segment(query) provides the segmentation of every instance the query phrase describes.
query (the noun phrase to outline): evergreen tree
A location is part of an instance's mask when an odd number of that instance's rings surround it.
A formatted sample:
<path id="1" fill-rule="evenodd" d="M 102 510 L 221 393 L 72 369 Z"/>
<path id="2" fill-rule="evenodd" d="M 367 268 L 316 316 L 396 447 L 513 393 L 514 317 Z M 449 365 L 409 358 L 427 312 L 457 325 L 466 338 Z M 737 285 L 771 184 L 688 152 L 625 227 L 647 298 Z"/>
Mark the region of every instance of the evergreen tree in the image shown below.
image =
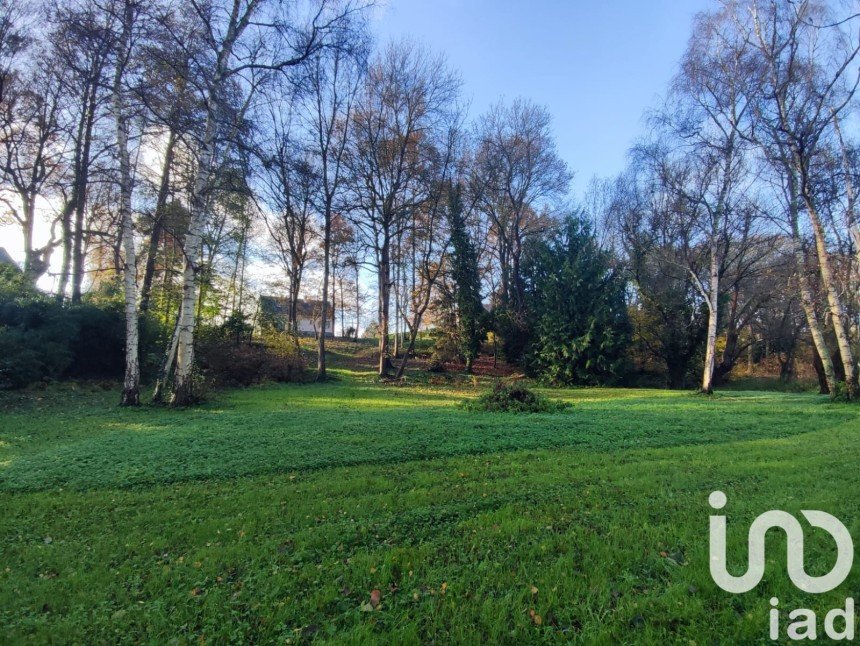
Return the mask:
<path id="1" fill-rule="evenodd" d="M 614 381 L 622 374 L 631 328 L 627 315 L 624 280 L 612 265 L 610 254 L 599 248 L 588 224 L 577 217 L 568 217 L 557 236 L 530 246 L 524 267 L 531 320 L 531 339 L 527 354 L 527 367 L 542 379 L 555 384 L 600 384 Z"/>
<path id="2" fill-rule="evenodd" d="M 460 185 L 452 185 L 449 192 L 448 214 L 453 252 L 451 259 L 451 272 L 455 287 L 455 295 L 458 323 L 459 350 L 465 360 L 467 372 L 471 373 L 474 360 L 479 354 L 484 332 L 484 311 L 481 299 L 477 254 L 465 224 Z"/>

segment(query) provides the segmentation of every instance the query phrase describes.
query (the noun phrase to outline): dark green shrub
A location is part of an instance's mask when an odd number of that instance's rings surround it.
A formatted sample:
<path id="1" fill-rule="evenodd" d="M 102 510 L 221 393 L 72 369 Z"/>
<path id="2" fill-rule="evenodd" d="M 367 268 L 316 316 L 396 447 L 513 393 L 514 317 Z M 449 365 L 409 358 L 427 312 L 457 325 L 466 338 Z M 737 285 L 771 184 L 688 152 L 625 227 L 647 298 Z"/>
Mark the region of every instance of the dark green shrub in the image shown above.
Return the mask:
<path id="1" fill-rule="evenodd" d="M 298 343 L 294 336 L 281 332 L 271 332 L 264 335 L 261 341 L 250 343 L 236 343 L 231 329 L 218 328 L 201 334 L 196 352 L 198 365 L 202 374 L 217 386 L 247 386 L 265 381 L 287 382 L 300 380 L 306 367 Z"/>
<path id="2" fill-rule="evenodd" d="M 83 305 L 66 309 L 61 313 L 74 332 L 67 341 L 73 358 L 63 376 L 75 378 L 108 378 L 121 376 L 124 371 L 125 322 L 123 313 L 118 306 L 112 305 L 103 308 L 92 305 Z"/>
<path id="3" fill-rule="evenodd" d="M 114 299 L 68 307 L 30 287 L 17 275 L 0 272 L 0 388 L 20 388 L 36 382 L 72 378 L 121 379 L 124 369 L 124 349 L 125 323 L 121 304 Z M 167 333 L 153 319 L 142 318 L 140 328 L 141 370 L 144 378 L 153 374 L 163 354 L 161 350 Z"/>
<path id="4" fill-rule="evenodd" d="M 569 407 L 569 403 L 551 399 L 530 390 L 522 383 L 506 383 L 498 380 L 489 392 L 484 393 L 474 400 L 468 400 L 463 404 L 467 410 L 485 412 L 541 413 L 550 413 L 559 412 Z"/>
<path id="5" fill-rule="evenodd" d="M 509 307 L 499 306 L 493 313 L 494 331 L 501 341 L 500 348 L 502 356 L 509 363 L 518 365 L 522 363 L 531 338 L 532 333 L 523 313 L 519 314 Z"/>

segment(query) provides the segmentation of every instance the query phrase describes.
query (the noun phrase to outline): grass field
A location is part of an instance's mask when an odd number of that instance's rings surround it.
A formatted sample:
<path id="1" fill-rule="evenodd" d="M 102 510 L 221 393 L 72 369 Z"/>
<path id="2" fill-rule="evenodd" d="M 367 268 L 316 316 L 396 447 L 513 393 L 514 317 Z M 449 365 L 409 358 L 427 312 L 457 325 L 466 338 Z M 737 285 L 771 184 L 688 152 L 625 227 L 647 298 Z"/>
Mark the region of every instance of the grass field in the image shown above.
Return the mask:
<path id="1" fill-rule="evenodd" d="M 480 391 L 481 384 L 381 386 L 362 374 L 343 371 L 333 384 L 268 386 L 226 393 L 196 410 L 116 409 L 116 391 L 68 386 L 0 398 L 0 642 L 125 642 L 514 643 L 573 640 L 588 643 L 767 642 L 768 599 L 777 595 L 784 610 L 803 606 L 823 612 L 860 593 L 857 567 L 840 590 L 815 597 L 800 593 L 785 576 L 785 540 L 772 535 L 765 579 L 755 591 L 736 596 L 719 590 L 708 575 L 708 494 L 718 488 L 729 494 L 730 564 L 744 570 L 748 523 L 766 509 L 823 509 L 842 519 L 857 540 L 860 535 L 860 409 L 802 393 L 730 392 L 707 399 L 687 393 L 637 390 L 568 390 L 549 393 L 574 405 L 562 413 L 528 416 L 466 412 L 457 404 Z M 832 565 L 832 546 L 810 530 L 806 556 L 809 573 L 823 573 Z"/>

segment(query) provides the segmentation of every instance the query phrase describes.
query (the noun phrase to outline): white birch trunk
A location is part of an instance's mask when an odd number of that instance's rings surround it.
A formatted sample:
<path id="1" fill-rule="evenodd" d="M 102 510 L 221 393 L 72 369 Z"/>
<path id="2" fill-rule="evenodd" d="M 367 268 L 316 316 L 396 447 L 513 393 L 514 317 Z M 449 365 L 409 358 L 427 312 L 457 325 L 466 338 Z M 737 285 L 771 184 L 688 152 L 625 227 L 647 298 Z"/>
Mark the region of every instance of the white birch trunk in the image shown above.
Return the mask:
<path id="1" fill-rule="evenodd" d="M 853 398 L 856 390 L 856 379 L 853 355 L 847 330 L 845 324 L 845 311 L 835 285 L 835 280 L 833 276 L 823 226 L 813 203 L 807 192 L 803 191 L 807 209 L 807 213 L 812 224 L 815 240 L 819 268 L 822 284 L 826 294 L 834 331 L 843 365 L 847 390 L 849 398 Z"/>
<path id="2" fill-rule="evenodd" d="M 709 292 L 707 298 L 709 312 L 706 345 L 706 352 L 701 391 L 710 395 L 713 391 L 713 377 L 715 364 L 718 318 L 719 275 L 718 252 L 715 242 L 712 240 L 710 252 Z"/>
<path id="3" fill-rule="evenodd" d="M 837 384 L 836 376 L 831 354 L 827 346 L 822 327 L 815 310 L 813 293 L 806 274 L 806 266 L 804 253 L 801 243 L 796 202 L 795 182 L 790 179 L 790 198 L 792 202 L 789 208 L 792 232 L 792 241 L 802 306 L 809 326 L 813 342 L 821 360 L 827 384 L 831 397 L 835 396 Z"/>
<path id="4" fill-rule="evenodd" d="M 126 332 L 125 355 L 125 370 L 121 400 L 122 406 L 135 406 L 140 404 L 139 392 L 140 382 L 138 316 L 136 275 L 137 266 L 131 200 L 133 190 L 128 145 L 128 124 L 124 111 L 124 100 L 122 82 L 125 66 L 123 59 L 129 56 L 132 14 L 130 5 L 126 3 L 121 40 L 113 86 L 113 107 L 116 129 L 116 138 L 120 176 L 119 180 L 121 235 L 124 255 L 123 274 L 125 324 Z"/>
<path id="5" fill-rule="evenodd" d="M 214 155 L 215 125 L 215 116 L 211 107 L 207 117 L 206 128 L 201 146 L 199 162 L 193 190 L 190 221 L 184 244 L 185 262 L 182 281 L 182 296 L 177 324 L 177 340 L 176 361 L 171 406 L 183 406 L 193 403 L 194 397 L 192 379 L 194 352 L 195 315 L 198 293 L 197 275 L 199 270 L 202 244 L 202 235 L 206 212 L 206 195 L 210 177 L 212 160 Z"/>

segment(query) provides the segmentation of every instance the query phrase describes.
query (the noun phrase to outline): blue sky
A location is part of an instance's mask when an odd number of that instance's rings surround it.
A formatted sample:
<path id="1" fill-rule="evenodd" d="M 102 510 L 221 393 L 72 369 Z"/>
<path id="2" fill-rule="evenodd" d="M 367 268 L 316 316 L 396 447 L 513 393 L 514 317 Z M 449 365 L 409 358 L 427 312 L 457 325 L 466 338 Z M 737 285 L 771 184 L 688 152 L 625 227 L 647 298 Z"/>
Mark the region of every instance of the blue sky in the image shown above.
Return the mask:
<path id="1" fill-rule="evenodd" d="M 521 95 L 550 108 L 560 153 L 575 173 L 574 195 L 580 195 L 592 176 L 611 176 L 623 169 L 627 147 L 644 131 L 643 112 L 656 105 L 675 72 L 690 33 L 692 16 L 713 6 L 710 0 L 390 0 L 376 11 L 375 31 L 381 43 L 408 35 L 446 55 L 450 64 L 462 74 L 465 96 L 471 100 L 471 116 L 478 115 L 501 97 L 511 99 Z"/>

